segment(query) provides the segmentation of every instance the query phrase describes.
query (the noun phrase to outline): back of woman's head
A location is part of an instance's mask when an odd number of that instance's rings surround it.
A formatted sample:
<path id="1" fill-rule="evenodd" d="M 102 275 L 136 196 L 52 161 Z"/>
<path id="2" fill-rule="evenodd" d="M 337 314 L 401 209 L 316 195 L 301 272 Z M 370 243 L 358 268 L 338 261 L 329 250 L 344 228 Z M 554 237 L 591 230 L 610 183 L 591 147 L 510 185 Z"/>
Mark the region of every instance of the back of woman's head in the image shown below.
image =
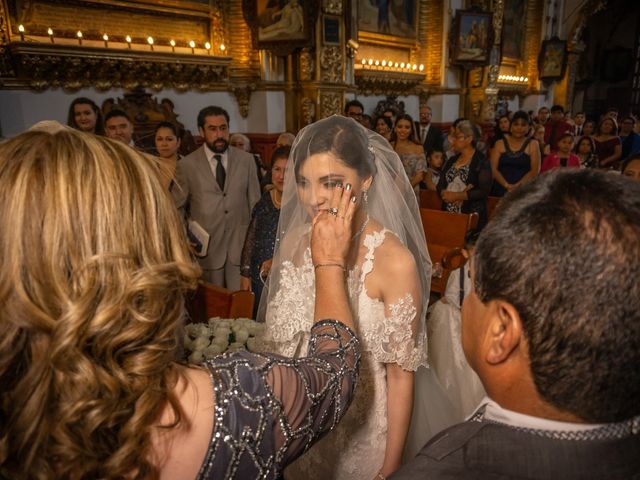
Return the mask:
<path id="1" fill-rule="evenodd" d="M 164 191 L 150 160 L 118 142 L 65 128 L 57 132 L 29 131 L 0 144 L 0 283 L 0 427 L 0 462 L 3 472 L 16 479 L 34 473 L 43 478 L 118 477 L 134 471 L 153 473 L 144 459 L 152 423 L 167 401 L 179 413 L 171 388 L 176 380 L 176 370 L 170 367 L 175 359 L 176 337 L 175 330 L 180 317 L 183 291 L 192 286 L 199 272 L 190 259 L 180 223 L 170 198 Z"/>
<path id="2" fill-rule="evenodd" d="M 300 132 L 292 148 L 294 159 L 303 159 L 295 163 L 295 173 L 297 174 L 304 163 L 309 156 L 320 153 L 330 153 L 347 166 L 357 171 L 360 178 L 366 178 L 375 174 L 375 165 L 373 155 L 370 150 L 366 130 L 352 118 L 334 115 L 306 127 Z M 302 151 L 303 155 L 296 153 Z"/>

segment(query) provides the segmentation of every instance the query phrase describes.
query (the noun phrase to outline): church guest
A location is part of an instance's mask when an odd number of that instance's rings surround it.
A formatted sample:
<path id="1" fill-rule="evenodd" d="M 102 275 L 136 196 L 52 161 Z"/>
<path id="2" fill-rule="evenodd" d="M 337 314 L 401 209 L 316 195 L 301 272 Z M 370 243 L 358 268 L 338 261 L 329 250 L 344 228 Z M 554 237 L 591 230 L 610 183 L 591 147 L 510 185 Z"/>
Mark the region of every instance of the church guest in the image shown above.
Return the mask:
<path id="1" fill-rule="evenodd" d="M 584 112 L 577 112 L 573 118 L 574 129 L 573 132 L 575 137 L 578 138 L 582 137 L 584 135 L 583 130 L 584 125 L 585 121 L 585 116 Z"/>
<path id="2" fill-rule="evenodd" d="M 181 141 L 176 125 L 167 121 L 162 121 L 156 127 L 154 137 L 155 147 L 158 154 L 159 164 L 160 170 L 166 175 L 169 180 L 169 190 L 171 190 L 175 184 L 174 180 L 177 162 L 181 157 L 177 151 L 180 147 Z"/>
<path id="3" fill-rule="evenodd" d="M 546 124 L 549 120 L 549 111 L 548 107 L 544 106 L 543 106 L 539 108 L 537 115 L 534 120 L 534 124 L 545 126 Z"/>
<path id="4" fill-rule="evenodd" d="M 432 118 L 432 110 L 427 104 L 421 104 L 419 111 L 419 122 L 416 122 L 416 130 L 418 133 L 420 142 L 423 146 L 424 150 L 427 155 L 434 150 L 442 150 L 444 140 L 442 132 L 439 128 L 433 126 L 431 122 Z"/>
<path id="5" fill-rule="evenodd" d="M 565 133 L 558 139 L 558 149 L 545 157 L 541 169 L 541 173 L 557 168 L 572 167 L 580 167 L 581 165 L 579 157 L 572 152 L 574 144 L 574 139 L 572 133 Z"/>
<path id="6" fill-rule="evenodd" d="M 530 128 L 528 113 L 521 111 L 516 111 L 510 123 L 509 133 L 499 140 L 491 151 L 490 158 L 492 168 L 493 180 L 491 195 L 501 197 L 507 192 L 532 179 L 537 175 L 540 167 L 540 151 L 537 141 L 527 136 Z"/>
<path id="7" fill-rule="evenodd" d="M 254 159 L 256 165 L 256 169 L 259 181 L 262 187 L 264 177 L 267 173 L 267 169 L 263 165 L 260 156 L 251 152 L 251 142 L 249 138 L 245 135 L 240 133 L 235 133 L 230 136 L 229 143 L 232 146 L 240 149 L 252 155 Z"/>
<path id="8" fill-rule="evenodd" d="M 478 128 L 468 120 L 461 120 L 456 126 L 454 132 L 450 137 L 455 155 L 445 162 L 437 187 L 437 190 L 443 201 L 443 210 L 456 213 L 479 213 L 478 229 L 482 229 L 487 221 L 487 200 L 492 184 L 491 166 L 485 155 L 475 148 L 480 136 Z"/>
<path id="9" fill-rule="evenodd" d="M 198 223 L 210 236 L 208 248 L 206 255 L 198 258 L 203 271 L 203 279 L 213 284 L 233 290 L 240 289 L 240 257 L 252 209 L 261 196 L 254 159 L 249 153 L 229 145 L 229 116 L 225 109 L 215 106 L 204 107 L 199 113 L 197 121 L 200 135 L 204 138 L 204 145 L 178 162 L 176 174 L 180 188 L 173 190 L 176 205 L 185 220 L 192 220 Z"/>
<path id="10" fill-rule="evenodd" d="M 428 163 L 428 171 L 426 172 L 424 181 L 426 185 L 428 190 L 435 191 L 437 190 L 437 185 L 439 181 L 444 161 L 444 152 L 440 150 L 432 150 L 427 159 Z"/>
<path id="11" fill-rule="evenodd" d="M 73 128 L 86 132 L 93 133 L 99 135 L 105 135 L 102 114 L 99 107 L 91 99 L 84 97 L 80 97 L 73 100 L 69 108 L 67 124 Z"/>
<path id="12" fill-rule="evenodd" d="M 489 148 L 493 149 L 498 141 L 502 140 L 510 131 L 511 121 L 508 115 L 504 114 L 499 117 L 497 122 L 495 135 L 489 140 Z"/>
<path id="13" fill-rule="evenodd" d="M 280 134 L 276 142 L 276 147 L 288 146 L 292 145 L 295 138 L 294 134 L 287 132 L 283 132 L 285 133 Z"/>
<path id="14" fill-rule="evenodd" d="M 580 166 L 583 168 L 596 168 L 598 164 L 598 159 L 595 153 L 595 146 L 594 142 L 592 138 L 588 136 L 584 136 L 579 139 L 574 149 L 574 152 L 578 157 L 580 161 Z"/>
<path id="15" fill-rule="evenodd" d="M 432 478 L 463 479 L 632 479 L 640 473 L 640 349 L 637 342 L 640 337 L 640 257 L 640 183 L 591 169 L 559 170 L 540 177 L 505 197 L 498 211 L 480 237 L 471 261 L 471 290 L 462 307 L 462 344 L 467 361 L 480 378 L 488 395 L 467 421 L 450 428 L 431 439 L 416 457 L 388 479 L 393 480 Z"/>
<path id="16" fill-rule="evenodd" d="M 621 124 L 619 137 L 622 145 L 621 158 L 623 161 L 633 155 L 640 153 L 640 136 L 634 131 L 636 122 L 636 118 L 630 115 L 623 119 Z"/>
<path id="17" fill-rule="evenodd" d="M 540 156 L 541 160 L 545 156 L 550 153 L 549 146 L 545 143 L 544 138 L 545 129 L 543 125 L 534 125 L 532 138 L 536 140 L 538 143 L 540 151 Z"/>
<path id="18" fill-rule="evenodd" d="M 416 141 L 416 137 L 413 120 L 410 115 L 404 114 L 397 118 L 394 130 L 394 139 L 393 146 L 395 151 L 399 156 L 411 185 L 416 193 L 416 196 L 419 202 L 420 181 L 422 182 L 427 171 L 426 157 L 423 147 Z"/>
<path id="19" fill-rule="evenodd" d="M 346 411 L 355 388 L 360 351 L 340 269 L 320 268 L 315 271 L 315 309 L 308 358 L 295 360 L 243 351 L 217 358 L 197 367 L 187 367 L 177 356 L 176 332 L 182 316 L 184 292 L 195 287 L 200 270 L 189 253 L 176 210 L 155 175 L 156 168 L 150 158 L 107 138 L 79 133 L 69 128 L 48 124 L 0 143 L 0 246 L 3 268 L 0 272 L 0 362 L 1 474 L 2 478 L 124 478 L 217 479 L 280 478 L 283 468 L 334 426 Z M 342 216 L 320 215 L 312 229 L 311 254 L 316 265 L 343 261 L 350 243 L 355 206 L 347 192 L 331 199 Z"/>
<path id="20" fill-rule="evenodd" d="M 106 114 L 105 119 L 106 136 L 110 138 L 121 142 L 133 148 L 137 148 L 133 139 L 134 127 L 132 122 L 128 115 L 123 111 L 118 109 L 113 109 Z"/>
<path id="21" fill-rule="evenodd" d="M 359 101 L 354 99 L 350 101 L 345 104 L 344 113 L 345 116 L 350 117 L 357 121 L 357 122 L 361 123 L 363 114 L 364 112 L 364 108 L 363 104 Z"/>
<path id="22" fill-rule="evenodd" d="M 393 125 L 390 118 L 385 116 L 381 116 L 377 118 L 375 131 L 382 136 L 389 142 L 391 142 L 392 133 L 393 129 Z"/>
<path id="23" fill-rule="evenodd" d="M 558 142 L 563 134 L 568 132 L 572 132 L 573 130 L 572 126 L 564 120 L 564 108 L 560 105 L 555 105 L 551 107 L 551 118 L 545 125 L 545 144 L 549 145 L 550 151 L 553 152 L 557 150 L 558 146 Z"/>
<path id="24" fill-rule="evenodd" d="M 595 151 L 599 160 L 599 167 L 615 169 L 618 165 L 622 152 L 622 148 L 620 139 L 617 134 L 618 128 L 616 121 L 613 117 L 605 116 L 598 125 L 596 133 L 593 137 L 596 147 Z"/>
<path id="25" fill-rule="evenodd" d="M 596 124 L 597 123 L 592 120 L 586 120 L 583 127 L 583 136 L 592 136 L 595 132 L 596 128 Z"/>
<path id="26" fill-rule="evenodd" d="M 257 312 L 263 288 L 271 268 L 284 185 L 284 176 L 291 147 L 285 146 L 277 149 L 272 153 L 270 175 L 272 188 L 265 192 L 253 209 L 251 221 L 248 228 L 241 256 L 241 290 L 250 290 L 255 294 L 254 311 L 254 319 Z"/>
<path id="27" fill-rule="evenodd" d="M 623 165 L 622 172 L 623 175 L 633 180 L 640 181 L 640 154 L 636 154 L 628 159 Z"/>

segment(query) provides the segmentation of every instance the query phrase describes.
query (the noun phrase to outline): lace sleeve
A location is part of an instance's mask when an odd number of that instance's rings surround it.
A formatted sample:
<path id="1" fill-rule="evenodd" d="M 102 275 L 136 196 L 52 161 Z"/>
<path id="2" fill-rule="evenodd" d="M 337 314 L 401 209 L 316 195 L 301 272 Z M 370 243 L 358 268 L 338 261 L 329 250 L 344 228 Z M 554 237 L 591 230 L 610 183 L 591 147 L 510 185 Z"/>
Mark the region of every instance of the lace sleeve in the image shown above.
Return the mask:
<path id="1" fill-rule="evenodd" d="M 347 410 L 355 388 L 360 357 L 360 344 L 354 333 L 342 323 L 332 320 L 323 320 L 315 324 L 311 332 L 308 356 L 297 360 L 292 364 L 279 364 L 270 370 L 266 379 L 275 396 L 281 403 L 282 407 L 276 427 L 275 436 L 276 448 L 281 451 L 283 464 L 288 464 L 311 446 L 321 435 L 333 429 Z"/>
<path id="2" fill-rule="evenodd" d="M 426 335 L 423 328 L 419 323 L 418 312 L 412 295 L 408 293 L 403 297 L 387 306 L 387 311 L 382 322 L 377 322 L 367 338 L 370 347 L 376 360 L 383 363 L 394 363 L 409 371 L 415 371 L 420 366 L 427 365 L 427 354 Z"/>

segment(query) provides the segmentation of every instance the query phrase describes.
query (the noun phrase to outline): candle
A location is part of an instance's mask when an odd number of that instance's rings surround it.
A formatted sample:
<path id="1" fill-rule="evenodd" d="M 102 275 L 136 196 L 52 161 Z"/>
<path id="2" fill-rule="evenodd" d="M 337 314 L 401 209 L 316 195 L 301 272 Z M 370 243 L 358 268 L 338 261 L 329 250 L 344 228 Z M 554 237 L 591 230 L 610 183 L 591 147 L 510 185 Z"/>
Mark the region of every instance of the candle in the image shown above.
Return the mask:
<path id="1" fill-rule="evenodd" d="M 105 48 L 108 48 L 108 42 L 109 38 L 107 34 L 104 34 L 102 38 L 103 38 Z"/>
<path id="2" fill-rule="evenodd" d="M 172 52 L 175 52 L 175 47 L 176 43 L 172 38 L 170 41 L 170 44 L 172 48 Z"/>
<path id="3" fill-rule="evenodd" d="M 424 70 L 424 66 L 425 65 L 421 64 L 419 66 L 419 71 L 423 72 L 422 71 Z"/>
<path id="4" fill-rule="evenodd" d="M 82 41 L 83 35 L 81 31 L 79 31 L 77 32 L 77 36 L 79 44 L 80 45 L 82 45 Z"/>
<path id="5" fill-rule="evenodd" d="M 189 43 L 190 49 L 191 47 L 192 54 L 196 53 L 195 52 L 194 50 L 195 48 L 195 43 L 192 39 Z"/>
<path id="6" fill-rule="evenodd" d="M 18 29 L 20 36 L 20 40 L 23 41 L 24 41 L 24 35 L 25 29 L 23 25 L 21 23 L 18 27 Z"/>
<path id="7" fill-rule="evenodd" d="M 205 49 L 206 49 L 208 54 L 210 55 L 211 54 L 210 52 L 211 46 L 209 42 L 206 42 L 205 45 Z"/>
<path id="8" fill-rule="evenodd" d="M 220 44 L 220 49 L 223 53 L 226 49 L 226 46 L 224 44 Z"/>
<path id="9" fill-rule="evenodd" d="M 131 44 L 132 40 L 130 36 L 128 34 L 125 38 L 126 41 L 128 45 L 128 48 L 131 49 Z"/>
<path id="10" fill-rule="evenodd" d="M 147 39 L 147 41 L 150 47 L 151 51 L 155 50 L 154 49 L 153 47 L 154 43 L 154 40 L 150 35 Z"/>
<path id="11" fill-rule="evenodd" d="M 49 35 L 51 43 L 54 43 L 54 33 L 52 29 L 50 28 L 48 28 L 47 33 Z"/>

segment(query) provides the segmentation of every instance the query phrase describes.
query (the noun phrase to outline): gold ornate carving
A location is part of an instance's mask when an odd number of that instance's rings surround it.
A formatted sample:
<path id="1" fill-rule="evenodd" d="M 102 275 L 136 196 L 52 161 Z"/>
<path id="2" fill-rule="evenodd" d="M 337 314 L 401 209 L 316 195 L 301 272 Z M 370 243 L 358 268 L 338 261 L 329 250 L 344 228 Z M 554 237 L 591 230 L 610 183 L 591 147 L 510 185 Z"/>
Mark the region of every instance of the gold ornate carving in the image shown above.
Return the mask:
<path id="1" fill-rule="evenodd" d="M 242 117 L 245 118 L 249 115 L 249 105 L 252 92 L 256 89 L 256 85 L 252 83 L 250 84 L 241 84 L 233 87 L 233 92 L 235 96 L 239 106 L 239 110 Z"/>
<path id="2" fill-rule="evenodd" d="M 323 0 L 322 8 L 324 13 L 328 14 L 341 15 L 343 8 L 342 4 L 342 0 Z"/>
<path id="3" fill-rule="evenodd" d="M 8 65 L 13 69 L 13 82 L 40 90 L 53 87 L 60 87 L 70 90 L 93 86 L 101 90 L 116 88 L 132 89 L 138 87 L 145 87 L 157 90 L 164 88 L 174 88 L 181 91 L 190 89 L 205 90 L 219 90 L 227 88 L 229 75 L 228 66 L 230 59 L 221 57 L 171 54 L 110 49 L 106 51 L 102 49 L 32 43 L 11 43 L 4 56 L 5 62 L 0 63 L 0 67 Z M 0 71 L 0 77 L 11 77 L 12 72 L 6 69 Z"/>
<path id="4" fill-rule="evenodd" d="M 304 97 L 301 102 L 301 116 L 302 126 L 309 125 L 315 121 L 316 108 L 315 103 L 312 99 L 308 97 Z"/>
<path id="5" fill-rule="evenodd" d="M 440 0 L 420 0 L 420 14 L 418 18 L 419 45 L 416 51 L 417 61 L 412 63 L 424 64 L 426 76 L 425 83 L 432 85 L 439 85 L 441 82 L 441 67 L 443 60 L 442 54 L 443 48 L 444 2 Z"/>
<path id="6" fill-rule="evenodd" d="M 229 53 L 233 58 L 231 67 L 233 76 L 239 71 L 239 75 L 243 75 L 258 78 L 259 74 L 260 64 L 259 51 L 254 49 L 252 43 L 252 33 L 243 15 L 241 0 L 231 0 L 223 2 L 225 6 L 224 15 L 225 15 L 229 41 Z"/>
<path id="7" fill-rule="evenodd" d="M 394 96 L 415 94 L 419 93 L 419 85 L 425 78 L 424 74 L 401 72 L 382 71 L 358 69 L 355 73 L 355 78 L 358 89 L 361 94 L 370 95 L 394 95 Z"/>
<path id="8" fill-rule="evenodd" d="M 542 24 L 543 0 L 528 0 L 526 7 L 526 22 L 524 38 L 525 38 L 525 57 L 526 61 L 523 67 L 524 72 L 518 72 L 529 79 L 530 90 L 534 90 L 533 86 L 537 86 L 538 82 L 538 55 L 540 47 L 540 40 L 542 32 Z"/>
<path id="9" fill-rule="evenodd" d="M 304 48 L 301 52 L 299 57 L 300 67 L 300 77 L 302 81 L 309 81 L 313 80 L 314 68 L 314 61 L 309 48 Z"/>
<path id="10" fill-rule="evenodd" d="M 343 96 L 342 92 L 324 91 L 320 93 L 320 114 L 321 118 L 325 118 L 332 115 L 341 113 L 341 100 Z"/>
<path id="11" fill-rule="evenodd" d="M 321 79 L 324 82 L 337 83 L 342 81 L 342 69 L 343 61 L 342 48 L 339 46 L 323 46 L 320 55 Z"/>
<path id="12" fill-rule="evenodd" d="M 488 68 L 487 83 L 487 87 L 485 90 L 484 114 L 483 116 L 485 121 L 491 121 L 495 119 L 496 111 L 498 100 L 498 91 L 497 84 L 499 72 L 499 57 L 498 53 L 500 48 L 504 9 L 504 0 L 495 0 L 493 7 L 494 8 L 492 21 L 495 34 L 493 49 L 491 56 L 491 62 Z"/>

